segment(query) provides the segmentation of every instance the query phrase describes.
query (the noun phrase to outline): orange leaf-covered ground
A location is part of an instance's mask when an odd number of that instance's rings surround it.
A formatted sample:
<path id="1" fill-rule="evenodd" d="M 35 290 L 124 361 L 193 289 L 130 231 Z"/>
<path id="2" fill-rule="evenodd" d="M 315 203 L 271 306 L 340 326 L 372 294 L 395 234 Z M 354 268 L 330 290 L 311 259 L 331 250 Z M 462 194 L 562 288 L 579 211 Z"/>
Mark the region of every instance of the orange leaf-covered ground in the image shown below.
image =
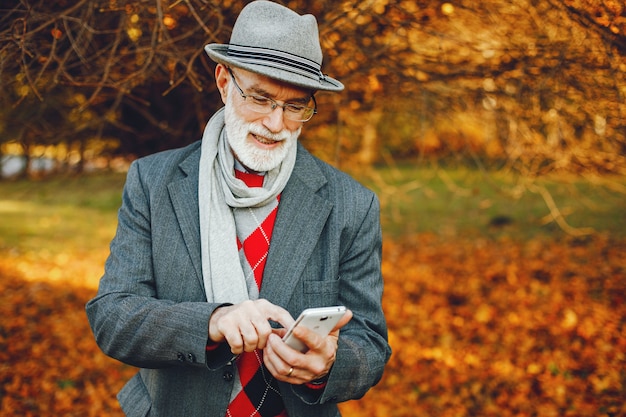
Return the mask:
<path id="1" fill-rule="evenodd" d="M 394 352 L 382 382 L 362 399 L 341 405 L 344 416 L 626 416 L 626 243 L 601 237 L 559 240 L 537 239 L 526 242 L 483 239 L 442 240 L 432 235 L 420 235 L 398 241 L 384 242 L 385 307 Z M 84 305 L 96 290 L 75 287 L 67 283 L 50 283 L 27 280 L 10 263 L 0 258 L 0 416 L 122 416 L 114 395 L 135 370 L 102 355 L 95 344 L 85 318 Z"/>
<path id="2" fill-rule="evenodd" d="M 84 311 L 85 303 L 95 291 L 59 284 L 25 281 L 11 269 L 0 264 L 0 416 L 123 416 L 115 400 L 115 393 L 123 386 L 123 381 L 134 374 L 134 370 L 103 355 L 96 346 L 90 331 Z"/>
<path id="3" fill-rule="evenodd" d="M 423 235 L 399 244 L 388 243 L 385 250 L 384 273 L 386 280 L 385 309 L 389 322 L 391 342 L 394 352 L 382 383 L 369 393 L 364 401 L 348 403 L 344 408 L 346 416 L 626 416 L 626 243 L 597 238 L 549 242 L 536 239 L 523 244 L 505 240 L 493 241 L 485 239 L 443 242 Z"/>

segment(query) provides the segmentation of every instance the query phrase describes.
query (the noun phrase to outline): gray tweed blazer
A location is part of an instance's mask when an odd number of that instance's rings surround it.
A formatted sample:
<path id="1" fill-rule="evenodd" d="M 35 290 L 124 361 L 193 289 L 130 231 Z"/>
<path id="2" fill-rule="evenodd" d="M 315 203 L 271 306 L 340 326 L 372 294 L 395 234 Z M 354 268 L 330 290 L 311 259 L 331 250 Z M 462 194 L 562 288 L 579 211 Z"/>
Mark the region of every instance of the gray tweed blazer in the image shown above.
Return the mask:
<path id="1" fill-rule="evenodd" d="M 129 169 L 116 233 L 96 297 L 87 303 L 86 312 L 97 342 L 105 354 L 141 369 L 117 395 L 126 416 L 181 417 L 224 417 L 233 383 L 233 365 L 227 344 L 207 354 L 208 326 L 209 317 L 218 305 L 206 302 L 201 269 L 198 197 L 199 141 L 184 148 L 163 152 L 135 161 Z M 391 353 L 381 303 L 383 284 L 381 272 L 381 236 L 378 200 L 374 194 L 346 175 L 309 154 L 302 146 L 298 144 L 298 155 L 294 171 L 282 195 L 265 271 L 260 297 L 284 307 L 295 317 L 305 308 L 341 304 L 351 309 L 355 316 L 341 332 L 336 360 L 323 393 L 315 393 L 305 387 L 281 383 L 280 389 L 289 417 L 339 417 L 337 403 L 362 396 L 379 381 Z"/>

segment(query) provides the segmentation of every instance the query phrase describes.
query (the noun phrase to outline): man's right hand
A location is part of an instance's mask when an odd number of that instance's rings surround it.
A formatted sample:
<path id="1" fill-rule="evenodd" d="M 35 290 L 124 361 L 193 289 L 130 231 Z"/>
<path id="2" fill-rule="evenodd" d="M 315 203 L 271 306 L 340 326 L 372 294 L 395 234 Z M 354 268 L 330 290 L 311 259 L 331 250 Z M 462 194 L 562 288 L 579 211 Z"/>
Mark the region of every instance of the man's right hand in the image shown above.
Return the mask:
<path id="1" fill-rule="evenodd" d="M 280 323 L 285 328 L 289 328 L 295 321 L 288 311 L 263 299 L 245 301 L 239 304 L 219 307 L 213 313 L 209 322 L 209 339 L 216 343 L 228 342 L 233 354 L 240 354 L 245 351 L 250 352 L 256 349 L 264 349 L 267 343 L 268 338 L 274 331 L 270 325 L 269 320 Z"/>

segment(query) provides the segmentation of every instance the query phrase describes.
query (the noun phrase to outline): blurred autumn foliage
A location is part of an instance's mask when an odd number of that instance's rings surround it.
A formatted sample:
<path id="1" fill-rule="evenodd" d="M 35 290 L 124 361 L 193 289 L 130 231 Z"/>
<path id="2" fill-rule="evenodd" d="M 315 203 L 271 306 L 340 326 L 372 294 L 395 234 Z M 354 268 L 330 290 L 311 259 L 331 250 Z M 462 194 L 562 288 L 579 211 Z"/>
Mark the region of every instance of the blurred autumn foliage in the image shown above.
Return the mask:
<path id="1" fill-rule="evenodd" d="M 314 13 L 320 24 L 320 37 L 325 54 L 324 71 L 343 81 L 349 87 L 340 95 L 319 94 L 320 111 L 304 131 L 304 140 L 315 153 L 337 165 L 380 163 L 384 154 L 403 159 L 419 156 L 460 156 L 473 160 L 482 158 L 526 174 L 537 175 L 553 171 L 626 173 L 626 7 L 622 1 L 609 0 L 481 1 L 398 0 L 338 1 L 283 0 L 285 4 L 302 13 Z M 134 157 L 197 141 L 204 123 L 221 102 L 213 87 L 213 64 L 201 49 L 208 42 L 228 43 L 232 24 L 247 0 L 121 0 L 77 1 L 15 0 L 2 3 L 0 18 L 0 140 L 0 152 L 20 152 L 28 158 L 46 155 L 62 162 L 58 170 L 82 170 L 85 162 L 107 165 L 113 156 Z"/>
<path id="2" fill-rule="evenodd" d="M 456 416 L 575 416 L 579 417 L 626 416 L 626 242 L 599 236 L 558 240 L 536 239 L 521 243 L 508 239 L 466 239 L 444 240 L 428 233 L 385 242 L 383 270 L 385 281 L 384 306 L 389 323 L 390 341 L 394 352 L 381 383 L 360 400 L 342 404 L 343 417 Z M 95 290 L 73 286 L 71 282 L 53 284 L 29 280 L 0 257 L 0 416 L 122 416 L 114 395 L 135 370 L 105 357 L 95 345 L 84 314 L 84 304 Z"/>

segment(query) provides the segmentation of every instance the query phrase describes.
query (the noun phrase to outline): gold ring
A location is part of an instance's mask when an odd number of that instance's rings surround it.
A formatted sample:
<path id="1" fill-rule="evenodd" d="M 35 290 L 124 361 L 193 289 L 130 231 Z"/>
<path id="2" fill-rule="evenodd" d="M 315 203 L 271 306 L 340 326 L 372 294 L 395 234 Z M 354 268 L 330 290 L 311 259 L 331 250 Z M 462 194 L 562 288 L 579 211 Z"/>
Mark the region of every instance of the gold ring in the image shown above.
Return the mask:
<path id="1" fill-rule="evenodd" d="M 292 373 L 294 369 L 292 366 L 286 375 L 287 377 L 291 376 Z"/>

